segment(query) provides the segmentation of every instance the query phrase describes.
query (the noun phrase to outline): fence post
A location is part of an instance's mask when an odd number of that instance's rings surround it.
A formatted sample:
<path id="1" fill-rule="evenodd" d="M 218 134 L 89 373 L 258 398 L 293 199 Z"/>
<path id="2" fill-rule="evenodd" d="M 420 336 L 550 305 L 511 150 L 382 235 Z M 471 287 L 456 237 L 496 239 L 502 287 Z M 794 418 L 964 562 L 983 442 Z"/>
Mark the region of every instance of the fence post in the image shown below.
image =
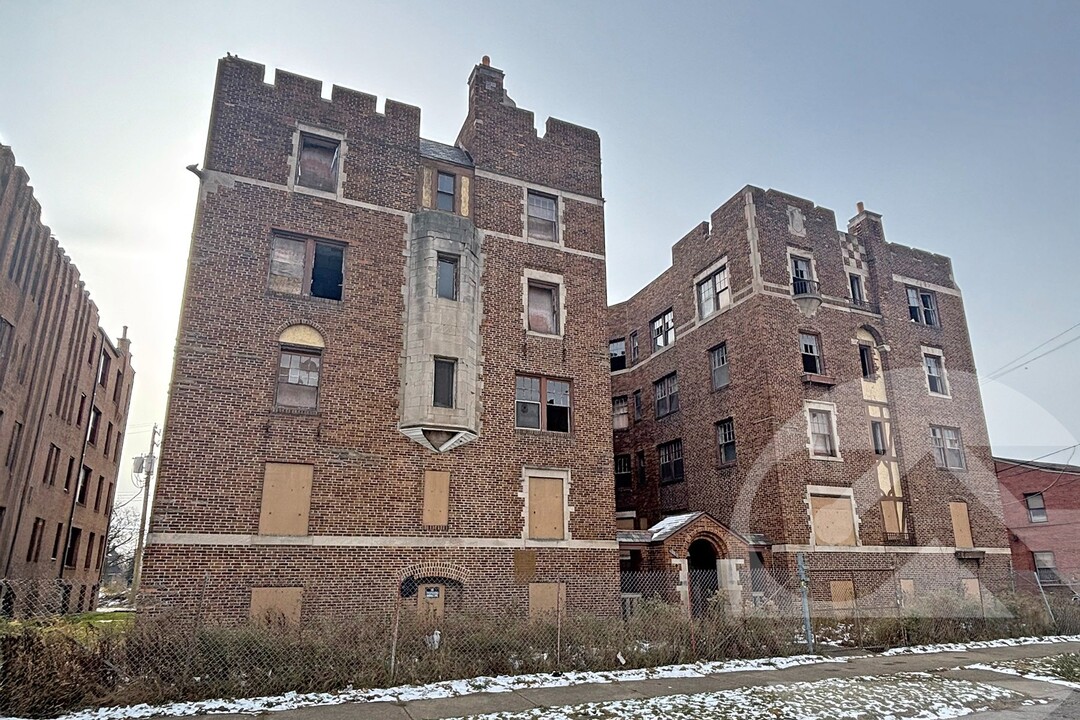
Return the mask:
<path id="1" fill-rule="evenodd" d="M 1055 631 L 1057 624 L 1056 619 L 1050 605 L 1037 569 L 1035 570 L 1034 577 L 1045 606 L 1052 622 L 1055 626 Z"/>
<path id="2" fill-rule="evenodd" d="M 556 589 L 556 669 L 561 671 L 561 641 L 562 619 L 562 597 L 565 587 L 565 583 L 557 583 Z"/>
<path id="3" fill-rule="evenodd" d="M 392 632 L 390 654 L 389 681 L 392 686 L 396 675 L 396 650 L 398 642 L 401 607 L 401 601 L 395 598 L 394 622 Z"/>
<path id="4" fill-rule="evenodd" d="M 800 585 L 802 600 L 802 611 L 805 636 L 808 652 L 814 653 L 813 635 L 810 617 L 808 593 L 809 581 L 804 553 L 799 552 L 796 557 L 797 561 L 797 571 Z"/>
<path id="5" fill-rule="evenodd" d="M 853 597 L 852 597 L 856 630 L 858 637 L 858 647 L 864 647 L 864 640 L 859 607 L 855 573 L 856 572 L 852 571 L 850 573 Z"/>

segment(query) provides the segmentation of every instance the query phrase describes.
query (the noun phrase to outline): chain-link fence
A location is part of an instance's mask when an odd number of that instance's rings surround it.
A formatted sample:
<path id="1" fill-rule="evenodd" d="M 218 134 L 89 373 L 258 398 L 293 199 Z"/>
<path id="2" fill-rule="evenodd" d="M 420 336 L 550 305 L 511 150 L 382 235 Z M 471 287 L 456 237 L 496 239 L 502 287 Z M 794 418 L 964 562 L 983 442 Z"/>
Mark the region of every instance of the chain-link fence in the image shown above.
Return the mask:
<path id="1" fill-rule="evenodd" d="M 856 571 L 811 574 L 808 582 L 754 576 L 738 595 L 724 588 L 714 572 L 692 570 L 688 572 L 626 572 L 621 576 L 622 606 L 607 614 L 577 614 L 557 602 L 554 610 L 529 618 L 528 608 L 506 607 L 501 615 L 457 609 L 443 614 L 419 611 L 417 603 L 388 597 L 383 609 L 360 616 L 293 620 L 271 613 L 229 626 L 206 621 L 206 614 L 99 612 L 61 617 L 39 586 L 36 596 L 29 583 L 5 582 L 17 599 L 12 608 L 30 609 L 30 598 L 41 598 L 40 613 L 21 612 L 0 622 L 0 715 L 45 716 L 77 707 L 329 691 L 346 688 L 381 687 L 475 677 L 584 670 L 601 671 L 729 659 L 780 656 L 807 653 L 806 620 L 813 630 L 812 647 L 819 652 L 835 647 L 883 647 L 934 642 L 956 642 L 999 637 L 1080 632 L 1080 607 L 1069 592 L 1030 591 L 1035 578 L 1019 574 L 985 583 L 978 599 L 959 582 L 958 587 L 907 599 L 899 582 L 869 582 Z"/>

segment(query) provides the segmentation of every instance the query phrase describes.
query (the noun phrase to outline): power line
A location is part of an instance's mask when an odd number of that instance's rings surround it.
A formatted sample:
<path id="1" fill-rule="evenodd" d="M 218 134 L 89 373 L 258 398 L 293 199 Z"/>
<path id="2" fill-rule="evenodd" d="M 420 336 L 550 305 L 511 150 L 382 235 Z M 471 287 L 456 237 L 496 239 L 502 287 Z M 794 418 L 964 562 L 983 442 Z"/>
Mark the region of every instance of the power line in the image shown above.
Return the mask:
<path id="1" fill-rule="evenodd" d="M 1080 326 L 1079 322 L 1024 353 L 988 374 L 980 383 L 984 383 L 1003 376 L 1019 368 L 1043 357 L 1079 339 L 1080 336 L 1069 340 L 1033 358 L 1024 360 L 1029 355 Z"/>
<path id="2" fill-rule="evenodd" d="M 996 475 L 999 479 L 1006 477 L 1012 474 L 1018 474 L 1032 468 L 1024 464 L 1035 462 L 1042 459 L 1056 455 L 1068 450 L 1074 450 L 1080 446 L 1080 443 L 1076 443 L 1028 460 L 1009 460 L 1012 464 L 1007 468 Z M 1010 473 L 1013 469 L 1017 472 Z M 1071 460 L 1072 454 L 1069 455 Z"/>

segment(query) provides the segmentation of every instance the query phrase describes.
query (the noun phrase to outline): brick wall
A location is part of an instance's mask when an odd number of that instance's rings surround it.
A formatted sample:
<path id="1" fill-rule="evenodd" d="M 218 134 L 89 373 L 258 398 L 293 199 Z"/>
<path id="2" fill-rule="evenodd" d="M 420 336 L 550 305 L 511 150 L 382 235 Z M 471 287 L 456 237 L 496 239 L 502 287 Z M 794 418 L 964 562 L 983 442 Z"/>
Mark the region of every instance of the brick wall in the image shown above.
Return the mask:
<path id="1" fill-rule="evenodd" d="M 1004 520 L 1008 529 L 1014 567 L 1019 571 L 1033 574 L 1035 567 L 1032 552 L 1053 552 L 1060 579 L 1071 584 L 1080 579 L 1080 535 L 1077 531 L 1077 524 L 1080 520 L 1080 467 L 1048 463 L 1016 461 L 997 458 L 995 462 L 1004 511 Z M 1024 496 L 1041 493 L 1045 510 L 1045 519 L 1037 514 L 1032 517 Z"/>

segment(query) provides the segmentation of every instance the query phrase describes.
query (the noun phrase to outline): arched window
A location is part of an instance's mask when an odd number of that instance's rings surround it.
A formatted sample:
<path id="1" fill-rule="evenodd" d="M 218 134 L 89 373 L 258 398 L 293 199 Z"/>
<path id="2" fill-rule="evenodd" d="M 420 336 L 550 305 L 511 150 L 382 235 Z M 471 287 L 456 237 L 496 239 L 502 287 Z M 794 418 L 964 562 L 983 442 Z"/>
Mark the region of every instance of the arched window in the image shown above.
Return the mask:
<path id="1" fill-rule="evenodd" d="M 280 350 L 275 403 L 277 407 L 287 409 L 316 410 L 318 403 L 318 393 L 321 371 L 321 356 L 325 346 L 322 336 L 316 329 L 306 325 L 292 325 L 284 330 L 279 338 Z"/>

